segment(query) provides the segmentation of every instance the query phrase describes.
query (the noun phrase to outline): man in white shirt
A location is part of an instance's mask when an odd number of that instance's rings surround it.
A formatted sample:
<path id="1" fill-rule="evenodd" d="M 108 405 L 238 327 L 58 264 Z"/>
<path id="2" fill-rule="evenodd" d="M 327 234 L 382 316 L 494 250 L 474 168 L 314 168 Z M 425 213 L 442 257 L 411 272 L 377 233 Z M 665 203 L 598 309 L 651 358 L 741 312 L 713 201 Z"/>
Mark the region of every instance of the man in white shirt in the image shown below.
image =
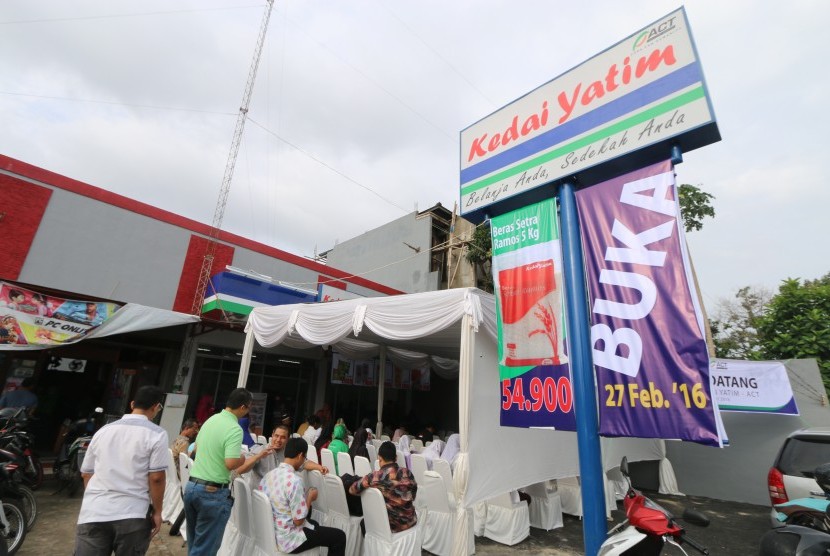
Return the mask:
<path id="1" fill-rule="evenodd" d="M 146 554 L 151 539 L 160 529 L 163 497 L 169 456 L 167 433 L 152 421 L 162 409 L 163 390 L 155 386 L 144 386 L 139 389 L 131 405 L 132 413 L 102 428 L 94 435 L 84 459 L 81 471 L 86 486 L 76 530 L 75 556 L 109 556 L 114 550 L 115 556 Z"/>

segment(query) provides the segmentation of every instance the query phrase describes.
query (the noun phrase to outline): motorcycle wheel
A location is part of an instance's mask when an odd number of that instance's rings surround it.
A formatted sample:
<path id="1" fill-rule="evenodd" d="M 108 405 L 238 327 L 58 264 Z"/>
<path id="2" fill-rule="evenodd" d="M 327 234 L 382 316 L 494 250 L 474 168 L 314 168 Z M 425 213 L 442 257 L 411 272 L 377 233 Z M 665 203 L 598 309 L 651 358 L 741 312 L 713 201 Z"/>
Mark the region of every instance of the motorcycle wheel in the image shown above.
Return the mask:
<path id="1" fill-rule="evenodd" d="M 83 485 L 83 479 L 74 457 L 69 468 L 69 477 L 67 487 L 67 494 L 69 497 L 73 497 Z"/>
<path id="2" fill-rule="evenodd" d="M 24 509 L 26 518 L 27 532 L 31 530 L 35 523 L 38 515 L 37 503 L 33 490 L 24 485 L 17 485 L 21 495 L 21 502 Z"/>
<path id="3" fill-rule="evenodd" d="M 0 525 L 0 531 L 6 544 L 8 554 L 11 555 L 15 554 L 22 544 L 26 534 L 26 523 L 25 512 L 18 502 L 10 500 L 2 502 L 4 514 L 9 526 L 8 530 L 3 531 Z"/>

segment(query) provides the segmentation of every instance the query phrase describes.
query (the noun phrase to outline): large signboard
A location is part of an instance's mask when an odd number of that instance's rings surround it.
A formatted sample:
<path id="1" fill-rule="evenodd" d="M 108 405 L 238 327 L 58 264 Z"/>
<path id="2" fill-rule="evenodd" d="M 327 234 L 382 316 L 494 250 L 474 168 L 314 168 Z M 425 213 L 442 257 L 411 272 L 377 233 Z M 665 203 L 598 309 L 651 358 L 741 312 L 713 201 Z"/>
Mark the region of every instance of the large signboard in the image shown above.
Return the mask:
<path id="1" fill-rule="evenodd" d="M 757 413 L 772 413 L 794 415 L 799 414 L 785 365 L 777 361 L 751 361 L 716 359 L 710 363 L 710 381 L 712 394 L 721 411 Z"/>
<path id="2" fill-rule="evenodd" d="M 461 213 L 466 215 L 561 178 L 579 173 L 584 179 L 592 168 L 602 180 L 601 165 L 614 161 L 616 174 L 666 158 L 670 143 L 682 135 L 682 149 L 687 151 L 718 141 L 720 137 L 685 13 L 681 8 L 652 23 L 599 54 L 474 124 L 461 132 Z M 658 149 L 662 155 L 643 162 L 627 156 L 623 167 L 619 158 L 637 151 L 645 157 Z"/>
<path id="3" fill-rule="evenodd" d="M 710 387 L 708 350 L 704 338 L 702 316 L 690 274 L 672 164 L 666 161 L 581 190 L 576 193 L 584 249 L 586 278 L 591 306 L 591 344 L 598 392 L 601 435 L 691 440 L 703 444 L 720 445 Z"/>
<path id="4" fill-rule="evenodd" d="M 30 346 L 56 346 L 76 341 L 82 338 L 109 318 L 122 306 L 118 304 L 86 300 L 72 300 L 43 294 L 11 284 L 0 282 L 0 349 L 26 349 Z"/>
<path id="5" fill-rule="evenodd" d="M 502 399 L 500 421 L 503 426 L 532 427 L 550 427 L 562 430 L 575 430 L 572 388 L 566 345 L 563 295 L 562 260 L 555 201 L 550 199 L 492 219 L 491 228 L 493 250 L 492 271 L 495 283 L 500 381 Z"/>

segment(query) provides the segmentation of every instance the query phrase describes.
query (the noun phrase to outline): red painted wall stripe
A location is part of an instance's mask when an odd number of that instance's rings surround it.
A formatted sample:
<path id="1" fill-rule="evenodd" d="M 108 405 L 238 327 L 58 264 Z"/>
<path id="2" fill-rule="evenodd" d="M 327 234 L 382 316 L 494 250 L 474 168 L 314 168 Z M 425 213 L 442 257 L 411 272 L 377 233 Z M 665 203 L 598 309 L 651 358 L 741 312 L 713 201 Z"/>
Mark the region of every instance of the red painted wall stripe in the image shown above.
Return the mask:
<path id="1" fill-rule="evenodd" d="M 0 168 L 7 171 L 74 193 L 173 225 L 207 236 L 210 236 L 210 226 L 153 206 L 61 175 L 0 154 Z M 389 295 L 397 295 L 405 293 L 364 278 L 353 276 L 349 273 L 318 263 L 297 255 L 227 232 L 220 231 L 219 240 L 320 273 L 325 273 L 339 279 Z"/>
<path id="2" fill-rule="evenodd" d="M 0 174 L 0 277 L 10 280 L 18 279 L 47 206 L 52 193 L 51 189 L 33 184 L 15 177 Z"/>
<path id="3" fill-rule="evenodd" d="M 343 290 L 347 290 L 347 282 L 339 281 L 324 275 L 318 275 L 318 285 L 323 284 L 336 288 Z"/>
<path id="4" fill-rule="evenodd" d="M 206 238 L 192 234 L 190 240 L 181 273 L 176 296 L 172 310 L 187 313 L 191 313 L 194 295 L 200 274 L 208 242 Z M 217 273 L 225 270 L 225 266 L 232 263 L 234 252 L 234 247 L 219 243 L 217 246 L 210 274 L 212 276 Z M 209 284 L 205 296 L 213 295 Z"/>

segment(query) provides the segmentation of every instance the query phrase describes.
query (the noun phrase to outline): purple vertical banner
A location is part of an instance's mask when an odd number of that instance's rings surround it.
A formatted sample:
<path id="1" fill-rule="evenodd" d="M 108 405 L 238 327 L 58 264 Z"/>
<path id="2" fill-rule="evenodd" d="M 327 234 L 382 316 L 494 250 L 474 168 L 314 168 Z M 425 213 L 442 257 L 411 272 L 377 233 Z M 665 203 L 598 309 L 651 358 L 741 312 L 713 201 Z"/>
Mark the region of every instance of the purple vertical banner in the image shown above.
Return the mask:
<path id="1" fill-rule="evenodd" d="M 591 347 L 597 380 L 600 435 L 679 439 L 716 446 L 720 445 L 710 390 L 708 353 L 703 331 L 702 317 L 690 273 L 672 163 L 665 161 L 576 192 L 585 256 L 585 267 L 591 313 Z"/>

